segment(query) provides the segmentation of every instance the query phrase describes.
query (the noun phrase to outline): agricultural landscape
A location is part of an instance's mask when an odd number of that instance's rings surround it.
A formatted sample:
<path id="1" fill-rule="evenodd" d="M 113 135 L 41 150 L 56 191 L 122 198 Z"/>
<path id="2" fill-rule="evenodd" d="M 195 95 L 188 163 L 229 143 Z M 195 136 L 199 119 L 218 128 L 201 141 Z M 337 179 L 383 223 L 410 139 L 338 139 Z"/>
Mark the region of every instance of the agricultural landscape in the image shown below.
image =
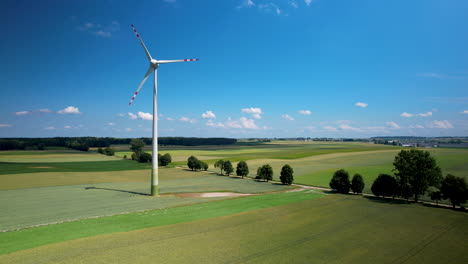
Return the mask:
<path id="1" fill-rule="evenodd" d="M 379 262 L 432 263 L 441 261 L 438 257 L 443 250 L 444 262 L 463 263 L 466 258 L 467 213 L 438 206 L 358 195 L 346 195 L 307 187 L 311 186 L 327 188 L 334 171 L 342 169 L 361 174 L 366 184 L 363 193 L 371 194 L 370 185 L 379 173 L 392 173 L 392 161 L 402 147 L 363 143 L 273 141 L 248 144 L 243 142 L 222 146 L 161 146 L 160 153 L 170 153 L 173 163 L 160 169 L 161 197 L 149 197 L 150 164 L 121 158 L 129 154 L 129 145 L 114 145 L 115 156 L 105 156 L 92 149 L 86 152 L 60 148 L 40 151 L 14 150 L 0 152 L 1 182 L 1 263 L 103 263 L 146 262 L 158 257 L 168 263 L 187 262 L 195 258 L 207 263 L 232 262 L 309 262 L 313 258 L 316 262 L 337 263 Z M 433 148 L 428 150 L 436 159 L 443 172 L 467 177 L 468 149 Z M 247 161 L 250 173 L 246 178 L 222 175 L 213 166 L 218 159 L 232 160 L 235 168 L 238 161 Z M 269 163 L 274 170 L 273 181 L 266 182 L 253 179 L 258 166 Z M 282 185 L 279 181 L 279 173 L 283 164 L 289 164 L 294 170 L 294 185 Z M 210 165 L 207 171 L 191 171 L 187 166 L 187 158 L 192 154 Z M 422 199 L 430 202 L 429 196 Z"/>

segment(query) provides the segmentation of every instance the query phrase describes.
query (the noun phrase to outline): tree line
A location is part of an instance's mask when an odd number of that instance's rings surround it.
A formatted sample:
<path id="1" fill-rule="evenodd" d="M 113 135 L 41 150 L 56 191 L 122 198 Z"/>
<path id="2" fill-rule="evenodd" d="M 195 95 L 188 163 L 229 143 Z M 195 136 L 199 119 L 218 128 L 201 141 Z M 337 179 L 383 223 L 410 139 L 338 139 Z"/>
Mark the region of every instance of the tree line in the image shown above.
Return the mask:
<path id="1" fill-rule="evenodd" d="M 254 179 L 266 181 L 267 182 L 273 179 L 273 169 L 268 163 L 262 166 L 257 168 L 257 173 Z M 214 163 L 214 167 L 220 169 L 220 175 L 225 175 L 230 176 L 234 171 L 233 165 L 230 160 L 220 159 Z M 206 171 L 210 166 L 205 162 L 200 160 L 192 155 L 187 160 L 187 166 L 193 171 L 204 170 Z M 293 176 L 294 171 L 290 165 L 286 164 L 282 168 L 280 175 L 280 181 L 284 184 L 288 185 L 292 184 L 294 179 Z M 249 175 L 249 169 L 248 165 L 245 161 L 241 161 L 237 163 L 235 172 L 237 176 L 244 178 Z"/>
<path id="2" fill-rule="evenodd" d="M 422 195 L 429 195 L 431 199 L 437 202 L 443 199 L 448 199 L 453 207 L 466 203 L 468 199 L 468 188 L 465 178 L 448 174 L 443 178 L 442 171 L 428 151 L 412 149 L 410 150 L 403 150 L 396 155 L 393 163 L 394 169 L 394 175 L 384 174 L 379 174 L 371 186 L 371 190 L 374 195 L 378 197 L 400 197 L 406 199 L 413 198 L 417 203 Z M 344 170 L 338 170 L 334 174 L 329 184 L 331 188 L 341 193 L 348 193 L 350 189 L 355 193 L 361 193 L 365 185 L 361 175 L 355 174 L 351 183 L 349 180 L 349 174 Z"/>
<path id="3" fill-rule="evenodd" d="M 6 138 L 0 139 L 0 150 L 43 150 L 49 147 L 66 147 L 86 151 L 93 147 L 99 147 L 103 148 L 108 147 L 111 145 L 120 145 L 129 144 L 133 139 L 129 138 L 97 137 L 55 137 L 51 138 Z M 226 145 L 235 144 L 238 140 L 230 138 L 196 138 L 174 137 L 158 137 L 158 145 L 178 145 L 187 146 L 210 145 Z M 152 138 L 140 138 L 145 144 L 150 145 L 152 144 Z"/>
<path id="4" fill-rule="evenodd" d="M 137 161 L 141 163 L 151 163 L 152 161 L 152 154 L 144 151 L 143 150 L 145 143 L 142 139 L 133 139 L 130 143 L 130 149 L 133 153 L 131 155 L 131 159 Z M 172 161 L 172 156 L 168 153 L 162 155 L 158 153 L 158 166 L 165 166 L 169 165 Z M 127 158 L 125 154 L 124 159 L 126 159 Z"/>

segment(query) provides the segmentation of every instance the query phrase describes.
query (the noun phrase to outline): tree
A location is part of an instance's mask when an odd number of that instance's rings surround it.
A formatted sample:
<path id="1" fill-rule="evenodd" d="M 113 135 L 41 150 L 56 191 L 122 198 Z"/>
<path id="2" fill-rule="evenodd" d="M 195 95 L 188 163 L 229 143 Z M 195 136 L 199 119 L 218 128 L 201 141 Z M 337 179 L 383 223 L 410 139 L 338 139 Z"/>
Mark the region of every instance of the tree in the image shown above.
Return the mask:
<path id="1" fill-rule="evenodd" d="M 104 150 L 103 149 L 99 147 L 97 150 L 98 153 L 103 154 L 104 154 Z"/>
<path id="2" fill-rule="evenodd" d="M 362 193 L 362 191 L 364 188 L 365 184 L 363 178 L 360 174 L 355 174 L 352 179 L 351 184 L 351 189 L 355 194 L 358 193 Z"/>
<path id="3" fill-rule="evenodd" d="M 233 169 L 232 163 L 228 160 L 224 162 L 224 170 L 228 177 L 234 170 Z"/>
<path id="4" fill-rule="evenodd" d="M 143 163 L 148 163 L 152 162 L 152 154 L 145 152 L 141 152 L 139 156 L 138 157 L 138 162 Z"/>
<path id="5" fill-rule="evenodd" d="M 426 190 L 431 186 L 438 187 L 442 178 L 441 168 L 437 166 L 436 161 L 430 154 L 429 152 L 415 149 L 408 150 L 410 151 L 403 150 L 396 156 L 393 164 L 396 177 L 399 184 L 408 184 L 409 187 L 414 195 L 414 198 L 417 203 L 420 196 L 425 194 Z"/>
<path id="6" fill-rule="evenodd" d="M 237 164 L 236 171 L 236 175 L 239 176 L 243 177 L 248 175 L 249 171 L 249 169 L 247 163 L 245 161 L 241 161 Z"/>
<path id="7" fill-rule="evenodd" d="M 260 179 L 264 179 L 264 181 L 267 181 L 272 180 L 273 175 L 273 171 L 272 167 L 268 164 L 267 164 L 265 165 L 264 165 L 257 170 L 257 175 Z"/>
<path id="8" fill-rule="evenodd" d="M 115 153 L 114 149 L 110 148 L 111 147 L 106 147 L 103 152 L 105 155 L 109 156 L 113 156 Z"/>
<path id="9" fill-rule="evenodd" d="M 132 139 L 130 143 L 131 146 L 130 149 L 133 152 L 138 153 L 142 151 L 145 144 L 143 140 L 141 139 Z"/>
<path id="10" fill-rule="evenodd" d="M 337 192 L 342 193 L 348 193 L 350 189 L 349 173 L 343 169 L 339 169 L 341 170 L 336 171 L 333 176 L 329 184 L 331 188 L 336 190 Z"/>
<path id="11" fill-rule="evenodd" d="M 436 202 L 437 205 L 439 203 L 437 202 L 443 199 L 442 193 L 439 191 L 433 191 L 435 192 L 431 192 L 430 196 L 431 200 L 437 201 Z"/>
<path id="12" fill-rule="evenodd" d="M 201 165 L 201 169 L 203 169 L 204 171 L 208 171 L 207 170 L 209 166 L 206 162 L 202 161 L 200 161 Z"/>
<path id="13" fill-rule="evenodd" d="M 197 165 L 198 163 L 199 165 L 199 160 L 194 156 L 190 156 L 188 159 L 187 165 L 192 171 L 196 169 Z"/>
<path id="14" fill-rule="evenodd" d="M 161 166 L 165 166 L 169 164 L 172 160 L 171 155 L 168 153 L 167 153 L 163 155 L 159 155 L 159 163 Z"/>
<path id="15" fill-rule="evenodd" d="M 375 196 L 381 196 L 385 198 L 385 196 L 394 196 L 397 188 L 397 182 L 395 178 L 390 175 L 386 174 L 380 174 L 373 183 L 371 189 L 371 190 Z"/>
<path id="16" fill-rule="evenodd" d="M 293 175 L 294 172 L 293 168 L 289 165 L 287 164 L 283 166 L 280 175 L 280 179 L 283 185 L 284 184 L 290 185 L 293 181 L 294 180 Z"/>
<path id="17" fill-rule="evenodd" d="M 225 162 L 222 158 L 221 160 L 216 161 L 214 165 L 215 168 L 220 168 L 220 174 L 223 175 L 224 166 Z"/>
<path id="18" fill-rule="evenodd" d="M 468 199 L 468 191 L 467 184 L 465 178 L 459 177 L 449 174 L 442 180 L 440 190 L 444 199 L 449 199 L 454 209 L 456 205 L 460 205 L 466 203 Z"/>
<path id="19" fill-rule="evenodd" d="M 203 166 L 203 162 L 199 160 L 197 161 L 199 162 L 196 162 L 194 169 L 198 171 L 199 170 L 201 170 Z"/>

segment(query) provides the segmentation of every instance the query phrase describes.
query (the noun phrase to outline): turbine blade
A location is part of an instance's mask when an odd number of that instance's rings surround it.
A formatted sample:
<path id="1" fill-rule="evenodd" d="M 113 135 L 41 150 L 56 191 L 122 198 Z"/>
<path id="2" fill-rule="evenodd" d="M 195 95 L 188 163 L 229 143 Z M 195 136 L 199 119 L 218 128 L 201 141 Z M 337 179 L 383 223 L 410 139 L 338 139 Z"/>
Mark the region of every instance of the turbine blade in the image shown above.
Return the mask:
<path id="1" fill-rule="evenodd" d="M 154 68 L 150 67 L 149 68 L 140 84 L 138 88 L 132 97 L 129 103 L 130 106 L 133 102 L 135 98 L 138 94 L 144 84 L 148 78 L 151 73 L 153 72 L 153 69 Z"/>
<path id="2" fill-rule="evenodd" d="M 152 59 L 152 58 L 148 50 L 142 40 L 139 34 L 133 24 L 131 24 L 133 30 L 141 44 L 144 49 L 144 50 L 149 61 L 153 60 Z"/>
<path id="3" fill-rule="evenodd" d="M 158 60 L 157 63 L 160 64 L 170 63 L 181 62 L 197 61 L 200 59 L 185 59 L 181 60 Z"/>

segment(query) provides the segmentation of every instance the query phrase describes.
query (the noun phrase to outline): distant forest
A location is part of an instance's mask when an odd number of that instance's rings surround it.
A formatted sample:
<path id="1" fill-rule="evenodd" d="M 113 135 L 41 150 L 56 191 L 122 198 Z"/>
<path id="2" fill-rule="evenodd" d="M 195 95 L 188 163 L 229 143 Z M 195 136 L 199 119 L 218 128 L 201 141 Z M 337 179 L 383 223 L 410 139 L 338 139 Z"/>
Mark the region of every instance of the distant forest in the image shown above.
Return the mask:
<path id="1" fill-rule="evenodd" d="M 129 144 L 132 138 L 121 138 L 99 137 L 55 137 L 53 138 L 6 138 L 0 139 L 0 150 L 12 150 L 16 149 L 21 150 L 43 150 L 49 147 L 66 147 L 84 151 L 86 151 L 91 147 L 109 147 L 110 145 Z M 237 139 L 225 138 L 205 138 L 183 137 L 158 137 L 158 145 L 175 145 L 188 146 L 211 145 L 228 145 L 237 143 Z M 152 138 L 140 138 L 148 145 L 152 145 Z"/>

